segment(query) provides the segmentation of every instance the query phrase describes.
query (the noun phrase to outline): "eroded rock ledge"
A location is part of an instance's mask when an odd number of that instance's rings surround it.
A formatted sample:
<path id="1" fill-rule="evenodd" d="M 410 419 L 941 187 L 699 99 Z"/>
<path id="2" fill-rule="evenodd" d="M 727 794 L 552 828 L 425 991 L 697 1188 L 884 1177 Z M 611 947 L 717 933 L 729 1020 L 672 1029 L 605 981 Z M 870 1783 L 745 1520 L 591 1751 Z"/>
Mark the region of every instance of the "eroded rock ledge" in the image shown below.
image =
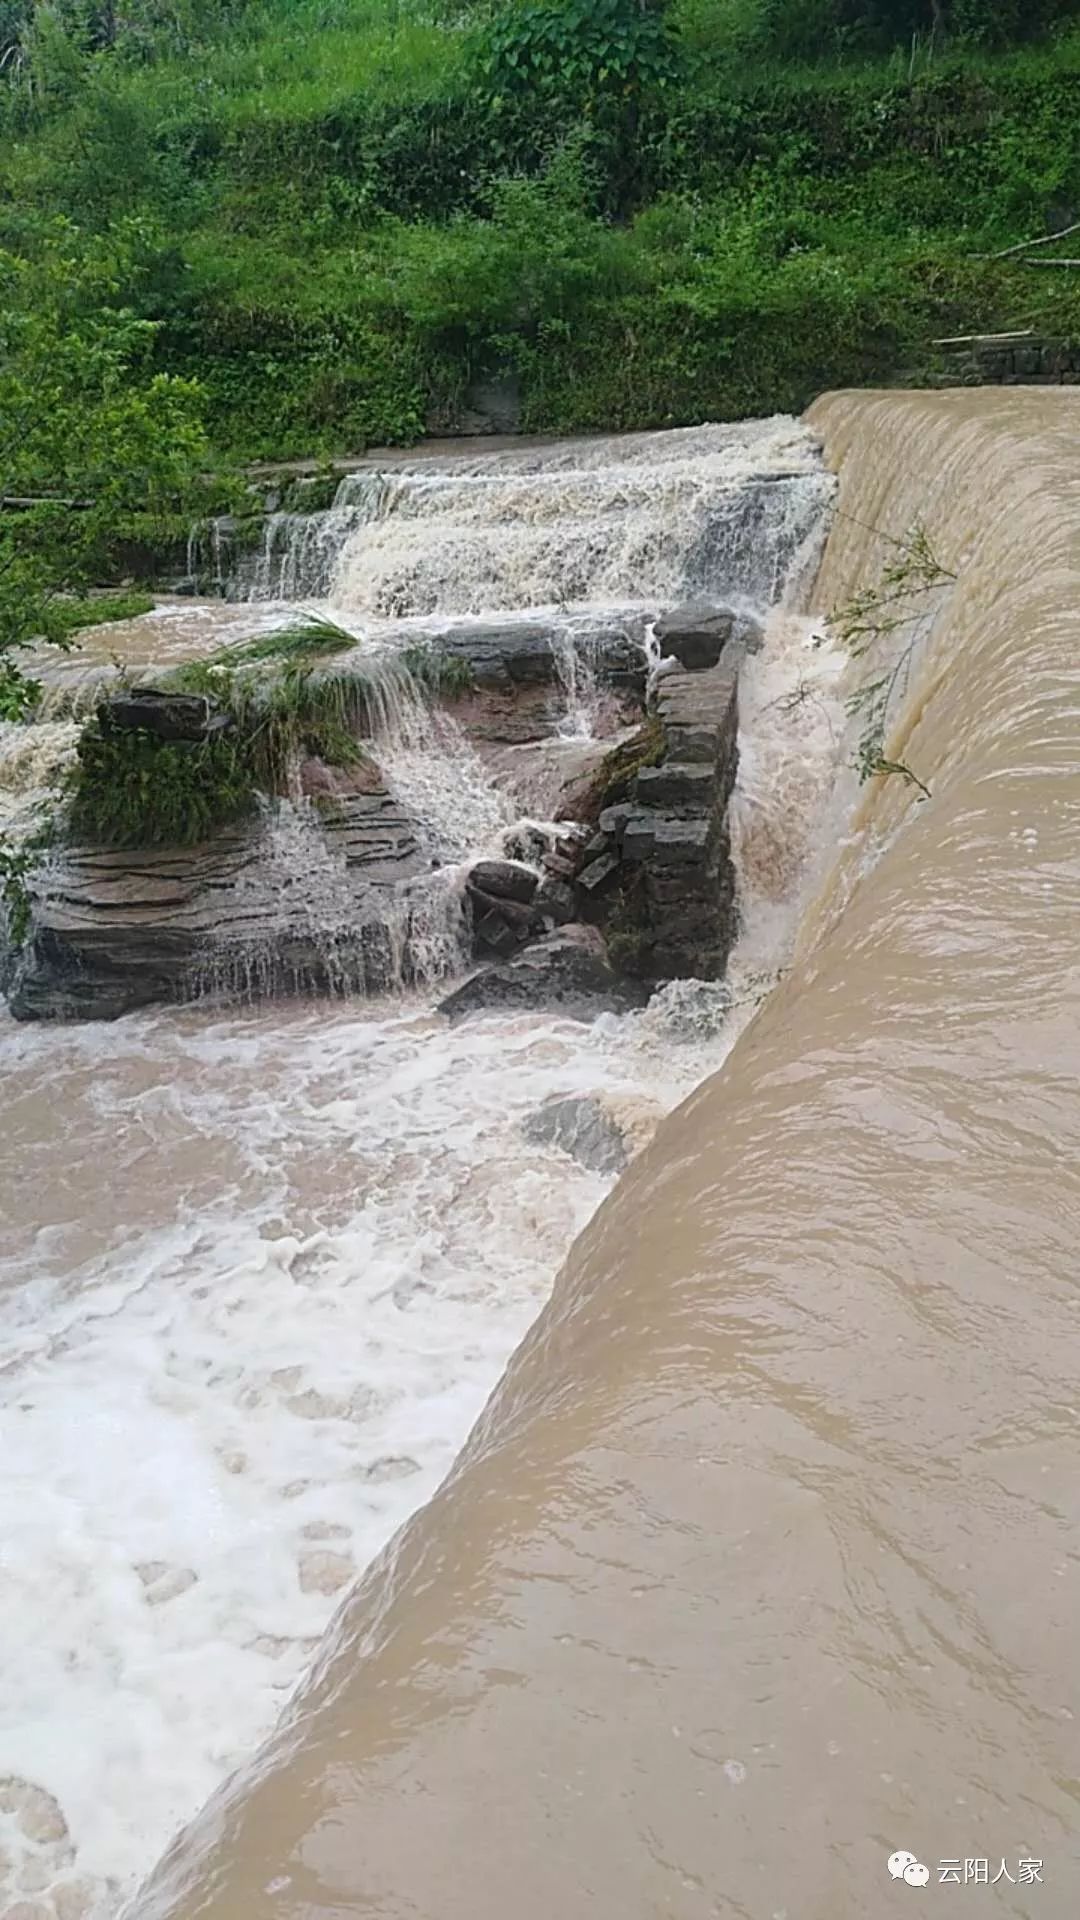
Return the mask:
<path id="1" fill-rule="evenodd" d="M 434 917 L 453 923 L 483 968 L 450 994 L 443 1008 L 452 1019 L 485 1008 L 555 1003 L 588 1018 L 607 1005 L 633 1004 L 665 978 L 722 975 L 735 934 L 735 888 L 726 815 L 738 759 L 738 675 L 755 633 L 731 612 L 710 608 L 682 609 L 657 627 L 663 654 L 640 731 L 606 752 L 565 802 L 566 825 L 545 833 L 525 826 L 506 836 L 503 859 L 478 860 L 466 874 L 437 874 L 399 800 L 375 769 L 345 784 L 315 764 L 302 770 L 315 810 L 305 815 L 311 844 L 303 862 L 292 861 L 271 818 L 219 834 L 209 845 L 187 850 L 65 849 L 38 881 L 32 935 L 10 982 L 10 1009 L 20 1019 L 110 1018 L 153 1002 L 192 998 L 209 989 L 251 996 L 298 992 L 376 993 L 413 978 L 413 935 L 429 943 Z M 459 638 L 474 669 L 475 691 L 450 703 L 478 746 L 551 734 L 549 693 L 557 667 L 548 629 L 520 624 L 503 630 L 475 624 Z M 611 693 L 620 721 L 640 707 L 645 653 L 622 627 L 589 637 L 588 668 Z M 528 716 L 520 731 L 513 722 L 516 702 Z M 542 722 L 536 694 L 548 703 Z"/>

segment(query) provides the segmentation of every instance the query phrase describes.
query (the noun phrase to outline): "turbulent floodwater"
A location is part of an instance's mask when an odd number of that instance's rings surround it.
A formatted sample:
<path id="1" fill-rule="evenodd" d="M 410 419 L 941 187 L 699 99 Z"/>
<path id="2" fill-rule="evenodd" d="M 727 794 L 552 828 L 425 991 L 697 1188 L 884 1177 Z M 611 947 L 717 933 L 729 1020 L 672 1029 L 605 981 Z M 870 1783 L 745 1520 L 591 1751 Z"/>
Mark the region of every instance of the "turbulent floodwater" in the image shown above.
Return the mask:
<path id="1" fill-rule="evenodd" d="M 29 1800 L 0 1786 L 0 1847 L 8 1900 L 51 1887 L 64 1920 L 81 1895 L 105 1897 L 130 1882 L 269 1725 L 307 1661 L 339 1592 L 438 1483 L 512 1350 L 542 1303 L 563 1255 L 610 1183 L 523 1139 L 520 1122 L 548 1095 L 601 1090 L 617 1116 L 646 1131 L 723 1049 L 718 1013 L 705 995 L 681 1028 L 678 1009 L 584 1029 L 571 1022 L 495 1019 L 450 1030 L 418 1004 L 394 1010 L 317 1006 L 223 1014 L 165 1013 L 64 1032 L 1 1027 L 6 1115 L 0 1177 L 6 1253 L 0 1268 L 0 1354 L 5 1412 L 0 1640 L 6 1649 L 0 1770 L 40 1790 Z"/>
<path id="2" fill-rule="evenodd" d="M 39 1920 L 111 1915 L 177 1830 L 271 1728 L 352 1580 L 437 1487 L 610 1181 L 526 1140 L 521 1122 L 550 1095 L 598 1094 L 634 1146 L 726 1053 L 781 967 L 821 838 L 844 726 L 836 657 L 808 620 L 778 612 L 742 686 L 743 751 L 732 821 L 745 924 L 728 988 L 672 987 L 644 1013 L 581 1026 L 555 1017 L 489 1016 L 450 1030 L 420 997 L 390 1002 L 167 1010 L 64 1031 L 0 1024 L 6 1122 L 0 1152 L 0 1405 L 4 1446 L 0 1483 L 0 1637 L 8 1653 L 0 1696 L 0 1916 Z M 261 588 L 302 590 L 313 548 L 335 613 L 365 632 L 364 596 L 442 602 L 551 606 L 573 577 L 590 604 L 662 604 L 687 575 L 764 600 L 811 561 L 829 493 L 810 435 L 784 424 L 590 445 L 584 470 L 580 449 L 475 462 L 452 495 L 445 476 L 396 481 L 388 518 L 339 509 L 334 525 L 272 530 Z M 281 622 L 280 605 L 174 605 L 101 638 L 51 676 L 57 706 L 89 701 L 112 654 L 160 665 Z M 76 734 L 72 721 L 54 718 L 0 739 L 0 794 L 9 820 L 30 819 Z M 468 806 L 475 836 L 493 835 L 506 817 L 505 795 L 430 780 L 404 752 L 397 783 L 430 812 Z M 765 467 L 766 492 L 737 507 L 736 490 Z M 588 714 L 568 687 L 571 733 L 587 729 Z M 802 470 L 784 504 L 773 480 L 794 465 Z M 277 552 L 291 552 L 292 580 L 272 575 Z"/>
<path id="3" fill-rule="evenodd" d="M 1077 1239 L 1080 1235 L 1080 756 L 1080 489 L 1076 460 L 1080 395 L 1013 391 L 830 396 L 813 413 L 841 475 L 839 511 L 818 590 L 825 607 L 872 586 L 919 521 L 949 572 L 895 706 L 886 746 L 916 769 L 932 797 L 894 776 L 852 796 L 820 835 L 833 854 L 785 976 L 723 1065 L 660 1130 L 583 1234 L 447 1483 L 347 1601 L 280 1730 L 175 1847 L 135 1906 L 142 1920 L 333 1920 L 366 1913 L 384 1920 L 718 1920 L 872 1920 L 897 1910 L 1073 1920 L 1080 1884 L 1077 1635 L 1080 1553 Z"/>

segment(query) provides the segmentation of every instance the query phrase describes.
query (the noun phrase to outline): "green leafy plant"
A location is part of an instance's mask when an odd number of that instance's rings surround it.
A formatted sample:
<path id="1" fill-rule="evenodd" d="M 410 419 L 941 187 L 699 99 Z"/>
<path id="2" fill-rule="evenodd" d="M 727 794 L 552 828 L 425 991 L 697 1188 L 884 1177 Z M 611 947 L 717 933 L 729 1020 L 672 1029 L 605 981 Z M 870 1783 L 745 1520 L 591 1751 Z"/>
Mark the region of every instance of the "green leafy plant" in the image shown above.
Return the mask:
<path id="1" fill-rule="evenodd" d="M 678 74 L 678 52 L 662 0 L 571 0 L 526 0 L 496 13 L 483 31 L 479 64 L 497 111 L 508 95 L 539 92 L 569 98 L 582 111 L 594 113 L 609 101 L 634 99 L 671 84 Z"/>
<path id="2" fill-rule="evenodd" d="M 155 604 L 153 595 L 138 590 L 123 593 L 76 596 L 59 600 L 55 603 L 56 620 L 72 634 L 107 624 L 137 619 L 152 611 Z"/>
<path id="3" fill-rule="evenodd" d="M 217 455 L 279 459 L 414 441 L 432 418 L 454 423 L 477 376 L 508 368 L 519 380 L 525 426 L 542 431 L 633 428 L 798 409 L 825 386 L 932 382 L 942 375 L 930 342 L 950 334 L 1032 328 L 1056 342 L 1080 341 L 1080 278 L 977 258 L 1070 219 L 1080 204 L 1076 127 L 1080 66 L 1079 0 L 669 0 L 664 8 L 629 0 L 286 0 L 116 0 L 111 12 L 83 0 L 0 3 L 0 183 L 0 247 L 22 264 L 29 296 L 61 214 L 70 251 L 111 262 L 107 304 L 147 329 L 130 361 L 129 386 L 162 372 L 199 383 Z M 106 512 L 96 581 L 182 573 L 186 504 L 127 500 Z M 157 524 L 141 553 L 118 530 Z M 30 58 L 22 39 L 28 23 L 48 36 Z"/>
<path id="4" fill-rule="evenodd" d="M 942 565 L 933 549 L 925 527 L 918 522 L 903 540 L 882 535 L 896 556 L 885 565 L 878 580 L 830 615 L 828 625 L 856 661 L 865 659 L 898 633 L 907 635 L 890 665 L 863 684 L 849 699 L 848 710 L 860 720 L 862 729 L 856 746 L 856 766 L 862 782 L 878 776 L 898 775 L 930 798 L 930 790 L 908 764 L 888 757 L 885 745 L 895 696 L 906 688 L 924 620 L 934 609 L 930 597 L 957 579 L 956 574 Z"/>
<path id="5" fill-rule="evenodd" d="M 251 816 L 257 807 L 257 794 L 244 741 L 225 733 L 199 743 L 165 742 L 144 730 L 105 731 L 95 720 L 80 738 L 68 827 L 74 838 L 95 844 L 133 847 L 161 845 L 184 847 L 201 842 L 218 829 Z"/>
<path id="6" fill-rule="evenodd" d="M 313 621 L 280 636 L 279 672 L 263 670 L 275 660 L 263 650 L 238 660 L 244 649 L 233 649 L 174 670 L 158 683 L 163 689 L 204 695 L 230 724 L 199 742 L 164 742 L 148 730 L 107 725 L 107 708 L 84 729 L 77 750 L 68 822 L 71 834 L 96 844 L 132 846 L 188 846 L 202 841 L 219 829 L 251 817 L 262 803 L 292 791 L 299 764 L 312 757 L 338 767 L 353 768 L 364 759 L 359 734 L 369 723 L 370 677 L 361 670 L 334 674 L 312 662 L 321 640 L 324 651 L 341 650 L 343 630 Z M 301 635 L 307 646 L 304 657 L 288 650 Z"/>
<path id="7" fill-rule="evenodd" d="M 451 699 L 462 697 L 475 690 L 475 677 L 469 661 L 435 646 L 426 645 L 406 648 L 402 656 L 404 665 L 415 680 L 433 694 Z"/>
<path id="8" fill-rule="evenodd" d="M 42 640 L 66 648 L 72 636 L 72 596 L 86 584 L 106 531 L 123 511 L 176 509 L 207 454 L 196 385 L 152 370 L 148 363 L 156 329 L 122 304 L 117 291 L 124 272 L 134 272 L 142 237 L 133 227 L 100 242 L 88 242 L 65 222 L 54 220 L 42 228 L 33 259 L 0 250 L 0 717 L 18 718 L 34 704 L 38 689 L 20 675 L 19 653 Z"/>
<path id="9" fill-rule="evenodd" d="M 40 862 L 40 855 L 49 843 L 52 833 L 51 818 L 31 836 L 16 841 L 9 835 L 0 833 L 0 914 L 7 944 L 15 950 L 24 944 L 30 926 L 31 906 L 28 879 Z"/>
<path id="10" fill-rule="evenodd" d="M 293 624 L 218 651 L 208 663 L 233 669 L 241 666 L 268 663 L 288 664 L 307 661 L 351 650 L 360 644 L 356 636 L 328 618 L 310 616 Z"/>

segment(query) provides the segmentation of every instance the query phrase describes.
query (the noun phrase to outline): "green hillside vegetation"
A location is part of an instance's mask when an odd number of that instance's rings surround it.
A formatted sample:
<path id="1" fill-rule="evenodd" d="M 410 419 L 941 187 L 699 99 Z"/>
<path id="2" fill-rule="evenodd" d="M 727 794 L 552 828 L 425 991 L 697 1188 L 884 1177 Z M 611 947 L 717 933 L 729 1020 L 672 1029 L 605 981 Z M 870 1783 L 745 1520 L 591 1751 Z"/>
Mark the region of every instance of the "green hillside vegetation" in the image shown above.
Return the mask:
<path id="1" fill-rule="evenodd" d="M 825 386 L 930 377 L 935 336 L 1029 326 L 1080 339 L 1080 274 L 976 257 L 1080 218 L 1080 0 L 529 0 L 103 0 L 0 0 L 0 247 L 32 259 L 64 220 L 70 245 L 116 241 L 126 278 L 118 294 L 139 319 L 155 321 L 154 366 L 205 388 L 210 436 L 220 453 L 247 458 L 334 452 L 414 439 L 432 413 L 451 416 L 472 377 L 507 368 L 519 378 L 529 430 L 635 428 L 798 408 Z"/>

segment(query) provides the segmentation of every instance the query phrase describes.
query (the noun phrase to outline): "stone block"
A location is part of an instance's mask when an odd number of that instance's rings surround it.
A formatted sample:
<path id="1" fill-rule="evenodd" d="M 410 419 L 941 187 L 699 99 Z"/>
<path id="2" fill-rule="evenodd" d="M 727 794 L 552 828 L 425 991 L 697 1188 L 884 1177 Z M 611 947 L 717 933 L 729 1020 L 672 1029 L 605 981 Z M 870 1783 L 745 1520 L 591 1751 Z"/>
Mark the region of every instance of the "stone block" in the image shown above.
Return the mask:
<path id="1" fill-rule="evenodd" d="M 665 725 L 671 757 L 681 764 L 693 763 L 702 765 L 712 770 L 719 755 L 721 736 L 719 727 L 703 723 L 692 723 L 672 722 Z"/>
<path id="2" fill-rule="evenodd" d="M 716 666 L 724 649 L 735 635 L 739 619 L 734 610 L 707 603 L 695 603 L 664 614 L 655 624 L 654 635 L 662 657 L 674 657 L 687 671 L 704 671 Z"/>
<path id="3" fill-rule="evenodd" d="M 620 803 L 602 811 L 599 817 L 599 827 L 601 832 L 609 836 L 619 845 L 627 821 L 636 810 L 630 803 Z"/>
<path id="4" fill-rule="evenodd" d="M 595 898 L 612 882 L 620 867 L 620 861 L 617 853 L 609 852 L 593 862 L 578 875 L 577 888 L 588 898 Z"/>
<path id="5" fill-rule="evenodd" d="M 489 860 L 477 862 L 467 876 L 469 886 L 495 898 L 527 904 L 532 900 L 539 884 L 539 876 L 525 864 L 509 860 L 502 861 Z"/>
<path id="6" fill-rule="evenodd" d="M 638 862 L 648 859 L 652 854 L 655 844 L 659 815 L 642 810 L 633 812 L 624 826 L 621 845 L 623 859 L 629 862 Z"/>
<path id="7" fill-rule="evenodd" d="M 758 622 L 745 613 L 728 606 L 699 602 L 677 609 L 664 615 L 655 623 L 654 636 L 662 657 L 677 660 L 686 671 L 697 673 L 715 668 L 726 650 L 736 641 L 741 653 L 759 650 L 763 640 L 762 630 Z"/>
<path id="8" fill-rule="evenodd" d="M 709 820 L 660 817 L 654 828 L 652 856 L 657 865 L 679 865 L 697 863 L 704 859 L 709 845 L 711 826 Z"/>
<path id="9" fill-rule="evenodd" d="M 706 763 L 666 761 L 659 766 L 642 769 L 637 777 L 635 793 L 639 805 L 667 810 L 700 810 L 708 807 L 712 799 L 715 782 L 714 769 Z"/>
<path id="10" fill-rule="evenodd" d="M 206 696 L 177 693 L 149 687 L 137 687 L 102 701 L 97 708 L 98 721 L 103 731 L 143 730 L 151 733 L 164 742 L 200 742 L 232 725 L 231 720 Z"/>

